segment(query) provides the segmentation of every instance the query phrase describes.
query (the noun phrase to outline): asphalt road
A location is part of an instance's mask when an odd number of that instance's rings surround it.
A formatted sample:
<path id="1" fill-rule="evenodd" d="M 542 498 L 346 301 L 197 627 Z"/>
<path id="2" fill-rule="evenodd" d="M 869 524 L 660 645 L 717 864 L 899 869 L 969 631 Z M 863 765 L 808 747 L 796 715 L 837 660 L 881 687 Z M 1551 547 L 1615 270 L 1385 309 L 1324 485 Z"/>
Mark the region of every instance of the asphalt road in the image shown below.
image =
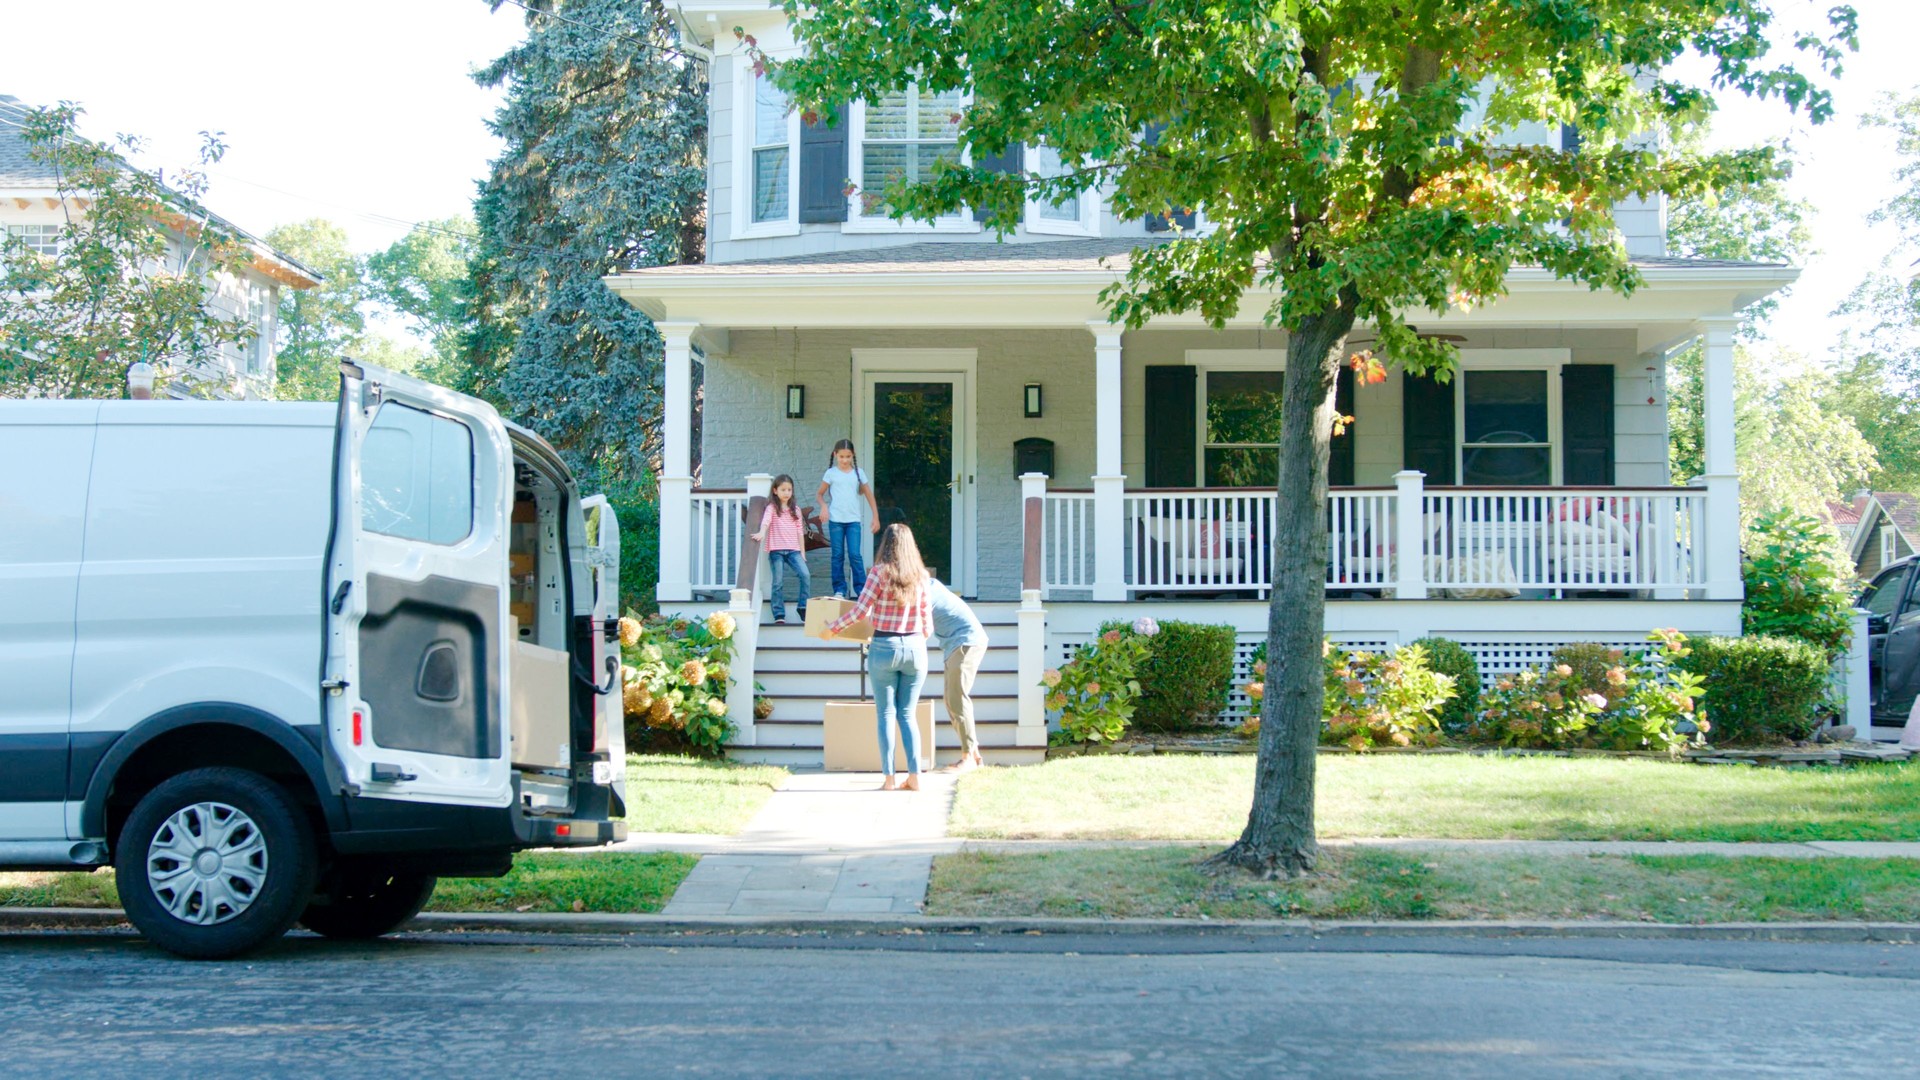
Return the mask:
<path id="1" fill-rule="evenodd" d="M 173 959 L 124 933 L 0 935 L 0 1076 L 425 1076 L 563 1078 L 679 1075 L 812 1076 L 1641 1076 L 1920 1076 L 1920 946 L 1567 940 L 1345 940 L 967 936 L 790 936 L 606 939 L 492 935 L 417 935 L 362 946 L 299 937 L 248 961 L 197 964 Z"/>

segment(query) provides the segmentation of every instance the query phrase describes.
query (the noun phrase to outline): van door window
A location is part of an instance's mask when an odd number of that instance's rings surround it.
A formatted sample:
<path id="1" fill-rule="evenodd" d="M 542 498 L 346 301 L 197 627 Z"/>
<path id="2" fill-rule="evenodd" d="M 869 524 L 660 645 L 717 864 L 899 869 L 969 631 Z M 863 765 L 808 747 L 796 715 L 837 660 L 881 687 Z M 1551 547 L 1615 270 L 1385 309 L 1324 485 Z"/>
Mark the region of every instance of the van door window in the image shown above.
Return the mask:
<path id="1" fill-rule="evenodd" d="M 1904 566 L 1887 571 L 1874 581 L 1860 601 L 1860 606 L 1866 609 L 1871 615 L 1891 618 L 1900 605 L 1905 589 L 1909 567 Z"/>
<path id="2" fill-rule="evenodd" d="M 472 436 L 464 423 L 389 401 L 381 406 L 363 441 L 360 501 L 362 527 L 367 531 L 409 540 L 452 546 L 472 533 L 474 474 Z"/>

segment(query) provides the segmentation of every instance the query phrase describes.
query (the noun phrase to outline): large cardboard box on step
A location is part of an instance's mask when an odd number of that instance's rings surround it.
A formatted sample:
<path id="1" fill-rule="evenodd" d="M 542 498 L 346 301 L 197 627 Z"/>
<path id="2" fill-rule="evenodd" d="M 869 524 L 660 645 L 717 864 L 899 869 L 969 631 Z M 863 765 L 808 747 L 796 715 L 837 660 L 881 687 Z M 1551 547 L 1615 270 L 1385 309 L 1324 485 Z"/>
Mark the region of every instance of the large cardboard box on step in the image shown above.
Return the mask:
<path id="1" fill-rule="evenodd" d="M 869 701 L 830 701 L 825 703 L 823 730 L 823 767 L 829 771 L 880 772 L 880 760 L 876 705 Z M 922 771 L 932 769 L 934 760 L 934 704 L 932 698 L 922 697 L 915 711 Z M 895 772 L 900 773 L 908 770 L 904 748 L 896 732 Z"/>
<path id="2" fill-rule="evenodd" d="M 854 606 L 854 601 L 827 596 L 809 598 L 804 630 L 807 637 L 824 638 L 826 627 Z M 870 641 L 872 637 L 872 625 L 863 618 L 848 625 L 833 639 L 857 643 Z"/>

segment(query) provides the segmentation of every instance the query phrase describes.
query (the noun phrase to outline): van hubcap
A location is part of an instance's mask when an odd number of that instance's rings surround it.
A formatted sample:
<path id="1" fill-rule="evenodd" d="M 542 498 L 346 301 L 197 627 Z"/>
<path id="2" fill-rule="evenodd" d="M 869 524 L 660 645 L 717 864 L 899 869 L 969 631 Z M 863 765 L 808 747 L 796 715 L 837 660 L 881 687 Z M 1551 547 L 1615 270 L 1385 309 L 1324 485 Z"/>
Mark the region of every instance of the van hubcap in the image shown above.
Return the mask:
<path id="1" fill-rule="evenodd" d="M 148 882 L 155 897 L 176 918 L 195 925 L 212 925 L 238 917 L 254 902 L 267 876 L 268 856 L 265 841 L 251 817 L 231 805 L 215 802 L 202 802 L 183 807 L 167 818 L 150 843 L 146 863 Z"/>

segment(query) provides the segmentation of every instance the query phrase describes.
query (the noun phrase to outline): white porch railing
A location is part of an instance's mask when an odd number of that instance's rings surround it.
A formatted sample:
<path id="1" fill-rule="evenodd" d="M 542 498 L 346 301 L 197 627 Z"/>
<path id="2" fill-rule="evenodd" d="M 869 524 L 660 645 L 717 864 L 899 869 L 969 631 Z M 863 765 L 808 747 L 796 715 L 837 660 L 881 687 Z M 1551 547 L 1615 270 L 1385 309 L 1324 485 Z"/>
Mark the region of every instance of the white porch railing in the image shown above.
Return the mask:
<path id="1" fill-rule="evenodd" d="M 1424 488 L 1417 473 L 1408 473 L 1395 488 L 1340 488 L 1328 493 L 1328 590 L 1364 590 L 1400 596 L 1493 597 L 1527 591 L 1600 590 L 1655 593 L 1663 599 L 1705 594 L 1711 580 L 1703 543 L 1709 495 L 1706 488 Z M 1267 592 L 1271 584 L 1275 493 L 1215 489 L 1128 492 L 1123 498 L 1124 584 L 1129 593 Z M 1027 497 L 1044 496 L 1037 556 L 1045 589 L 1093 589 L 1095 582 L 1093 545 L 1100 540 L 1094 527 L 1095 495 L 1084 491 L 1050 491 L 1033 482 Z"/>
<path id="2" fill-rule="evenodd" d="M 695 592 L 710 591 L 729 593 L 734 587 L 739 575 L 739 559 L 743 540 L 750 531 L 744 520 L 749 498 L 747 491 L 704 489 L 692 491 L 688 535 L 690 589 Z M 672 542 L 669 538 L 662 536 L 662 544 Z"/>

